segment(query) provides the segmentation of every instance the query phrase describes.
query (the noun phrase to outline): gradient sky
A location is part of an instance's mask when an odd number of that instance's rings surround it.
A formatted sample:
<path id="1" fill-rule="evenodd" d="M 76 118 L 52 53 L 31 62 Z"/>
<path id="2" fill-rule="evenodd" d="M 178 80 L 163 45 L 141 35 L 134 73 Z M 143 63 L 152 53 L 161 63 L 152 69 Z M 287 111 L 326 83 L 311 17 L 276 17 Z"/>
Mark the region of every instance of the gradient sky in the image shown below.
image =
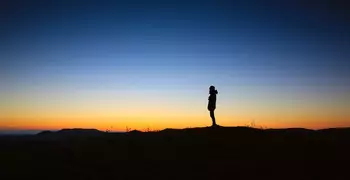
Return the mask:
<path id="1" fill-rule="evenodd" d="M 74 127 L 119 130 L 125 130 L 126 126 L 133 129 L 154 129 L 191 127 L 212 125 L 207 108 L 208 89 L 210 85 L 215 85 L 219 91 L 216 114 L 218 123 L 225 126 L 247 125 L 253 122 L 257 125 L 271 128 L 290 127 L 321 128 L 350 126 L 350 15 L 346 1 L 304 1 L 300 0 L 280 1 L 192 1 L 188 0 L 140 1 L 130 0 L 111 3 L 106 1 L 16 1 L 5 0 L 0 2 L 0 129 L 21 129 L 25 130 L 38 129 L 57 129 Z"/>

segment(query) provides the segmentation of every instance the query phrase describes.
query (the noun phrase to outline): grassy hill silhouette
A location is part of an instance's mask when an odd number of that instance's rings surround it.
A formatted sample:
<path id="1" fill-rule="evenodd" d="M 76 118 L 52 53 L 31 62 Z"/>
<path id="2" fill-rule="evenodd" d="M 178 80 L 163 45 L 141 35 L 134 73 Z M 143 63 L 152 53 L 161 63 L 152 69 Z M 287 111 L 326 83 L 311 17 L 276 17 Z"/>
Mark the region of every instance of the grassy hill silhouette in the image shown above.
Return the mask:
<path id="1" fill-rule="evenodd" d="M 149 132 L 133 131 L 125 133 L 108 133 L 92 129 L 64 129 L 56 132 L 44 131 L 36 135 L 20 136 L 6 136 L 0 137 L 1 175 L 5 179 L 26 179 L 30 178 L 43 179 L 345 179 L 349 178 L 347 165 L 350 159 L 350 128 L 338 128 L 318 130 L 312 130 L 299 128 L 279 129 L 260 129 L 245 127 L 221 127 L 219 128 L 202 128 L 166 129 L 156 132 Z"/>
<path id="2" fill-rule="evenodd" d="M 51 135 L 60 136 L 76 136 L 80 135 L 84 136 L 99 135 L 103 133 L 105 133 L 96 129 L 88 129 L 78 128 L 74 128 L 72 129 L 62 129 L 58 131 L 53 132 L 51 131 L 43 131 L 37 134 L 38 135 L 48 135 L 53 136 Z"/>

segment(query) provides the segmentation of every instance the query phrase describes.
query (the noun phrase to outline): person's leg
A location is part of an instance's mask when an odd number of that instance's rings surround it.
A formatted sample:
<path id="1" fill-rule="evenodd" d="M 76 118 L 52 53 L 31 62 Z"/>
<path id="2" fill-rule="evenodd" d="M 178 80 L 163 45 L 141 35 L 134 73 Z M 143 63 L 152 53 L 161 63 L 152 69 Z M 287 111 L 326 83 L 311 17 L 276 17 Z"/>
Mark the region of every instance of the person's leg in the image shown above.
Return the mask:
<path id="1" fill-rule="evenodd" d="M 216 124 L 214 112 L 214 110 L 211 110 L 210 112 L 210 116 L 212 119 L 213 126 L 217 125 Z"/>

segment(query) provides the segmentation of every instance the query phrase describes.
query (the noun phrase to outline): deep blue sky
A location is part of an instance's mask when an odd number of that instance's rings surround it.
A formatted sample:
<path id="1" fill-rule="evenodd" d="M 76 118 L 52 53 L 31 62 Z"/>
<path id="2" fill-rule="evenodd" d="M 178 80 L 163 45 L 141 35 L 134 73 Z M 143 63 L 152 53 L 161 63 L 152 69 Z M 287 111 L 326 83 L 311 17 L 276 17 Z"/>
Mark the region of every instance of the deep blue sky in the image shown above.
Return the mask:
<path id="1" fill-rule="evenodd" d="M 300 75 L 314 72 L 321 76 L 325 73 L 334 76 L 346 76 L 348 62 L 349 56 L 349 16 L 344 5 L 322 1 L 287 1 L 282 3 L 255 1 L 214 1 L 210 2 L 194 1 L 119 1 L 112 3 L 100 1 L 52 1 L 4 1 L 2 7 L 1 12 L 1 44 L 2 68 L 12 75 L 24 69 L 30 71 L 41 66 L 103 66 L 110 66 L 127 67 L 137 65 L 142 69 L 146 65 L 190 67 L 194 66 L 198 69 L 222 70 L 227 68 L 234 70 L 240 66 L 274 66 L 288 73 L 293 70 L 293 66 L 298 66 L 298 72 L 290 72 Z M 248 61 L 237 60 L 236 56 L 255 56 Z"/>
<path id="2" fill-rule="evenodd" d="M 68 94 L 73 91 L 84 91 L 93 89 L 97 91 L 116 90 L 117 93 L 134 92 L 133 96 L 142 95 L 144 91 L 151 91 L 160 94 L 167 92 L 190 95 L 189 102 L 197 102 L 192 95 L 203 91 L 195 91 L 202 88 L 205 93 L 208 85 L 215 84 L 227 94 L 232 93 L 249 98 L 252 94 L 244 94 L 234 90 L 246 91 L 242 86 L 254 86 L 250 93 L 270 92 L 271 99 L 279 99 L 272 95 L 277 92 L 288 92 L 291 99 L 293 94 L 320 92 L 320 96 L 342 94 L 336 99 L 344 99 L 350 86 L 350 17 L 346 1 L 304 1 L 300 0 L 280 1 L 193 1 L 187 0 L 165 1 L 116 1 L 112 3 L 107 1 L 15 1 L 5 0 L 0 3 L 0 70 L 1 74 L 0 89 L 6 101 L 22 101 L 11 97 L 26 93 L 31 94 L 46 92 L 64 91 Z M 227 106 L 235 101 L 226 101 Z M 70 99 L 62 93 L 62 98 Z"/>

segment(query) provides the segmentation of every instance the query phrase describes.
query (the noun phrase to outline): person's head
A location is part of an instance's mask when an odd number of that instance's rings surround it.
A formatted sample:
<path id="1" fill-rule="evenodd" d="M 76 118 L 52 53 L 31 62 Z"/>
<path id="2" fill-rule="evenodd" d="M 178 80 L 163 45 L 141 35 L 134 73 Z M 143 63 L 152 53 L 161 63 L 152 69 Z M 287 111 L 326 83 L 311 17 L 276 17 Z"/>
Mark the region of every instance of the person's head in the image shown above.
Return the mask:
<path id="1" fill-rule="evenodd" d="M 210 86 L 209 89 L 209 94 L 217 94 L 218 92 L 215 88 L 215 86 Z"/>

